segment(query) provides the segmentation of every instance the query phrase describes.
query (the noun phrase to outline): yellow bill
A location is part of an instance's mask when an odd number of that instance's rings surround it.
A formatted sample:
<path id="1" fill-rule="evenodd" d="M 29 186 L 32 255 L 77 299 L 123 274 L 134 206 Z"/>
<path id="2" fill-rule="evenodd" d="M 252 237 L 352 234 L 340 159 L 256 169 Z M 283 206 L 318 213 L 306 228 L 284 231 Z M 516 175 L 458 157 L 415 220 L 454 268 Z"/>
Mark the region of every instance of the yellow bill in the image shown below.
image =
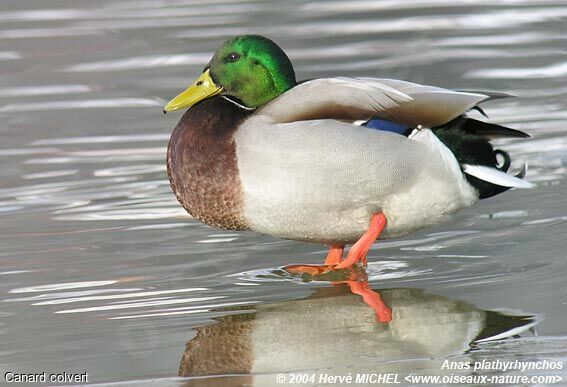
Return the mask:
<path id="1" fill-rule="evenodd" d="M 210 77 L 208 68 L 191 86 L 167 103 L 163 109 L 164 113 L 191 107 L 198 102 L 216 95 L 220 94 L 223 90 L 222 86 L 217 86 Z"/>

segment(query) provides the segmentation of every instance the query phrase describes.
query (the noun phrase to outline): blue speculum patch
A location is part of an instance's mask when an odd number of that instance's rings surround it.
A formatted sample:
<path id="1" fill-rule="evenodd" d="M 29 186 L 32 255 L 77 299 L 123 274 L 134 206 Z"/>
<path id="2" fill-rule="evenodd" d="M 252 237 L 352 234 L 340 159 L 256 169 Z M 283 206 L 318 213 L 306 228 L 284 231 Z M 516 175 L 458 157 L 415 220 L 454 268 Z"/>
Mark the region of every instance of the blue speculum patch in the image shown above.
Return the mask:
<path id="1" fill-rule="evenodd" d="M 394 123 L 394 122 L 378 118 L 374 118 L 362 125 L 369 128 L 397 133 L 403 135 L 409 128 L 407 125 Z"/>

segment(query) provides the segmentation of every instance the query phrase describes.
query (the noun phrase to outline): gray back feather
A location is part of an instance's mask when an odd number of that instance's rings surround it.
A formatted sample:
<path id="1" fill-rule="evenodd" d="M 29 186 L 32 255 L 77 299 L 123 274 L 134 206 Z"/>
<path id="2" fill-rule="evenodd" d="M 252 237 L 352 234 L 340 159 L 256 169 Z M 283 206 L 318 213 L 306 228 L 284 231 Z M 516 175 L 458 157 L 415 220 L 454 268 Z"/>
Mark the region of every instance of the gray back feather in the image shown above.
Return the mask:
<path id="1" fill-rule="evenodd" d="M 323 78 L 305 82 L 289 90 L 260 109 L 257 114 L 265 115 L 280 123 L 319 119 L 332 119 L 348 121 L 359 120 L 366 120 L 373 117 L 379 117 L 414 127 L 421 125 L 425 127 L 433 127 L 441 125 L 464 113 L 490 97 L 483 94 L 455 91 L 397 80 L 372 78 L 339 78 Z"/>

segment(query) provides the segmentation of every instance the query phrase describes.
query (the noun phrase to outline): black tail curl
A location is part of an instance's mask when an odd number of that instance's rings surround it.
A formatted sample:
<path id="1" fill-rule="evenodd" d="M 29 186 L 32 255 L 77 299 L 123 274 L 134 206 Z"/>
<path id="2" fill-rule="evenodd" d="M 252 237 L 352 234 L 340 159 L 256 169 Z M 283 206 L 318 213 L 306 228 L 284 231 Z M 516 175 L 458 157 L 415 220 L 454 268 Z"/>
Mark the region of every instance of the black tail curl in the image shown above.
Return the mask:
<path id="1" fill-rule="evenodd" d="M 438 138 L 450 149 L 461 164 L 480 165 L 498 169 L 503 172 L 507 172 L 511 164 L 511 158 L 505 151 L 493 148 L 489 140 L 497 138 L 526 138 L 530 137 L 527 133 L 495 124 L 487 123 L 463 116 L 459 116 L 448 123 L 432 129 Z M 478 190 L 480 199 L 488 198 L 504 192 L 510 188 L 493 184 L 469 175 L 465 174 L 468 182 Z M 522 177 L 521 173 L 516 177 Z M 500 156 L 501 162 L 497 161 Z"/>

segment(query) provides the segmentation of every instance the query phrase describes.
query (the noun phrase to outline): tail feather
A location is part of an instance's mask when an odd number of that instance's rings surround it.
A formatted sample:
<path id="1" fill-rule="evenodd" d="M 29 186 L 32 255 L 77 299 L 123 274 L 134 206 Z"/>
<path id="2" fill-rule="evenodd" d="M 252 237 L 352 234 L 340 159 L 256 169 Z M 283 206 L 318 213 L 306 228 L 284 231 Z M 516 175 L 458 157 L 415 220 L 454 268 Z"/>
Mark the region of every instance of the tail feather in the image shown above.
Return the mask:
<path id="1" fill-rule="evenodd" d="M 465 173 L 492 184 L 504 187 L 515 188 L 533 188 L 534 184 L 515 176 L 510 175 L 495 168 L 491 167 L 476 165 L 463 164 L 462 167 Z"/>
<path id="2" fill-rule="evenodd" d="M 511 98 L 515 98 L 518 96 L 509 93 L 493 91 L 489 91 L 469 90 L 462 90 L 461 88 L 460 92 L 475 93 L 482 94 L 490 97 L 490 98 L 484 101 L 483 102 L 483 103 L 487 101 L 498 99 Z"/>
<path id="3" fill-rule="evenodd" d="M 487 137 L 491 139 L 502 138 L 528 138 L 531 136 L 524 132 L 499 125 L 485 122 L 463 116 L 461 116 L 442 126 L 445 129 L 449 129 L 462 131 L 468 134 Z"/>
<path id="4" fill-rule="evenodd" d="M 511 163 L 510 156 L 502 150 L 494 149 L 490 143 L 490 139 L 502 137 L 521 138 L 528 138 L 528 134 L 517 130 L 461 116 L 444 125 L 433 129 L 436 135 L 453 153 L 461 165 L 468 182 L 478 190 L 481 199 L 497 195 L 513 187 L 524 188 L 532 187 L 532 184 L 521 180 L 525 175 L 525 168 L 515 177 L 506 173 Z M 502 159 L 499 164 L 498 155 Z"/>

